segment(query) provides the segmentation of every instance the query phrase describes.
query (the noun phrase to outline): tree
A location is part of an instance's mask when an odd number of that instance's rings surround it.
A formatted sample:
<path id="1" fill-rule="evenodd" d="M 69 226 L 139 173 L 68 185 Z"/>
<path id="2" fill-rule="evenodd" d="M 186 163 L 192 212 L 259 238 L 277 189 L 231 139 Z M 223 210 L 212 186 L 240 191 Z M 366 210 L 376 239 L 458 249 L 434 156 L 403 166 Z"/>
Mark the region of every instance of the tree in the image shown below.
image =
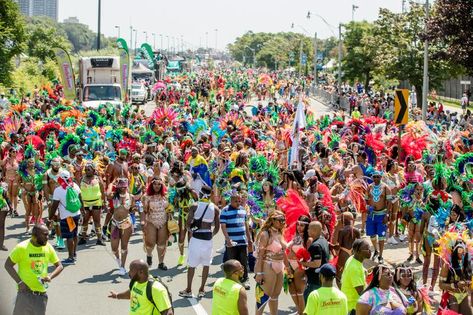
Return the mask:
<path id="1" fill-rule="evenodd" d="M 42 62 L 46 62 L 48 59 L 54 59 L 55 57 L 53 49 L 55 47 L 61 47 L 70 51 L 72 46 L 67 37 L 66 33 L 61 29 L 57 27 L 57 23 L 48 18 L 42 17 L 40 18 L 32 18 L 28 21 L 27 28 L 28 39 L 27 42 L 27 54 L 31 57 L 38 57 Z"/>
<path id="2" fill-rule="evenodd" d="M 439 60 L 447 59 L 464 67 L 469 74 L 473 76 L 473 1 L 441 0 L 437 0 L 434 5 L 431 18 L 428 24 L 428 30 L 426 38 L 442 47 L 434 57 Z"/>
<path id="3" fill-rule="evenodd" d="M 66 33 L 68 39 L 71 43 L 73 48 L 72 50 L 76 53 L 82 50 L 91 50 L 94 45 L 94 40 L 96 43 L 96 34 L 90 30 L 88 26 L 80 23 L 62 23 L 58 26 Z"/>
<path id="4" fill-rule="evenodd" d="M 343 64 L 344 78 L 354 82 L 357 80 L 364 81 L 365 87 L 367 87 L 373 76 L 373 70 L 375 69 L 376 65 L 377 46 L 373 36 L 374 25 L 363 20 L 363 22 L 352 22 L 347 24 L 344 39 L 344 43 L 346 50 L 346 54 L 344 55 Z"/>
<path id="5" fill-rule="evenodd" d="M 12 58 L 24 51 L 25 47 L 26 34 L 25 31 L 25 23 L 19 11 L 18 6 L 13 0 L 0 0 L 0 84 L 9 85 L 12 83 L 11 73 L 14 69 L 12 61 Z"/>
<path id="6" fill-rule="evenodd" d="M 379 66 L 375 70 L 377 76 L 384 76 L 387 80 L 396 79 L 400 81 L 406 81 L 415 86 L 419 106 L 421 103 L 423 76 L 423 64 L 424 44 L 421 38 L 424 32 L 425 12 L 423 6 L 412 3 L 409 11 L 405 13 L 394 13 L 386 9 L 380 9 L 379 17 L 375 22 L 373 32 L 378 50 L 376 57 L 376 62 Z M 458 72 L 458 67 L 445 60 L 431 59 L 429 63 L 429 87 L 435 89 L 440 88 L 442 81 L 449 78 Z M 433 44 L 429 46 L 429 59 L 442 49 L 438 44 Z"/>

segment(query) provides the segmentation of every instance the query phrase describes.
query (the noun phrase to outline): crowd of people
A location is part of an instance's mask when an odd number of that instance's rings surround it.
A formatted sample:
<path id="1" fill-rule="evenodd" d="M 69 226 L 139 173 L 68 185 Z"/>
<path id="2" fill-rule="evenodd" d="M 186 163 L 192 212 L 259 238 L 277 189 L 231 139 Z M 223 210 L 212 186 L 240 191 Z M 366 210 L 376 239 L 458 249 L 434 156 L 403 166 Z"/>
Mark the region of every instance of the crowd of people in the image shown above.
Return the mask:
<path id="1" fill-rule="evenodd" d="M 438 117 L 424 122 L 414 115 L 399 137 L 398 126 L 374 111 L 356 117 L 340 110 L 316 119 L 306 92 L 313 82 L 290 73 L 222 67 L 218 70 L 204 70 L 167 77 L 153 88 L 156 106 L 151 115 L 129 105 L 119 108 L 105 102 L 94 110 L 63 98 L 61 85 L 45 86 L 21 97 L 12 96 L 4 108 L 0 122 L 2 184 L 0 194 L 0 250 L 8 251 L 4 243 L 7 217 L 24 216 L 24 230 L 31 238 L 19 243 L 11 252 L 4 267 L 19 286 L 14 314 L 45 314 L 47 283 L 60 274 L 64 265 L 81 264 L 81 246 L 94 241 L 97 246 L 111 246 L 119 276 L 129 275 L 132 280 L 128 290 L 120 293 L 110 292 L 109 298 L 130 300 L 130 314 L 173 314 L 172 300 L 166 287 L 159 279 L 150 279 L 149 270 L 157 262 L 158 272 L 167 270 L 169 265 L 187 266 L 187 285 L 177 294 L 183 298 L 193 297 L 192 284 L 196 269 L 202 265 L 202 278 L 196 297 L 204 298 L 209 269 L 216 250 L 223 255 L 223 277 L 213 284 L 213 314 L 250 314 L 247 299 L 248 290 L 253 290 L 256 297 L 256 314 L 263 314 L 267 305 L 272 315 L 277 314 L 282 291 L 288 293 L 298 314 L 431 314 L 435 307 L 450 314 L 472 314 L 471 257 L 473 250 L 470 232 L 472 226 L 473 140 L 471 123 L 465 123 L 461 129 L 454 124 L 442 124 Z M 384 260 L 385 243 L 398 246 L 405 241 L 410 252 L 403 264 L 392 266 Z M 142 233 L 143 257 L 134 257 L 127 270 L 129 240 L 139 229 Z M 166 256 L 167 246 L 177 246 L 180 254 L 176 262 Z M 55 249 L 68 251 L 61 262 L 47 236 L 55 238 Z M 212 238 L 223 233 L 224 244 L 213 243 Z M 422 267 L 421 279 L 415 279 L 415 265 Z M 443 292 L 440 302 L 432 299 L 438 288 Z M 55 264 L 55 270 L 48 275 L 47 264 Z M 257 286 L 252 288 L 249 280 L 253 275 Z"/>

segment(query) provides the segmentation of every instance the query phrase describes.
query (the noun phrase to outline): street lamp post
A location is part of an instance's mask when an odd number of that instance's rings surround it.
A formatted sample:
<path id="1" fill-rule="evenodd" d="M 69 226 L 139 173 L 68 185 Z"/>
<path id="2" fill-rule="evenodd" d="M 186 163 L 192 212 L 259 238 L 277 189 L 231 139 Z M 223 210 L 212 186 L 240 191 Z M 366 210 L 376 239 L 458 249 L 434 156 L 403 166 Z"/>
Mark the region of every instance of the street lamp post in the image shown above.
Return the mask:
<path id="1" fill-rule="evenodd" d="M 318 55 L 317 37 L 317 32 L 315 32 L 314 37 L 314 79 L 315 87 L 317 84 L 317 73 Z"/>
<path id="2" fill-rule="evenodd" d="M 156 33 L 152 33 L 153 41 L 153 50 L 156 50 Z"/>
<path id="3" fill-rule="evenodd" d="M 97 50 L 100 50 L 101 46 L 101 40 L 100 42 L 101 32 L 101 0 L 98 0 L 98 23 L 97 40 Z"/>
<path id="4" fill-rule="evenodd" d="M 120 38 L 120 26 L 116 25 L 115 27 L 117 30 L 117 38 Z"/>
<path id="5" fill-rule="evenodd" d="M 339 35 L 338 60 L 338 93 L 342 92 L 341 91 L 341 69 L 342 51 L 342 25 L 343 24 L 339 23 Z"/>
<path id="6" fill-rule="evenodd" d="M 143 34 L 145 34 L 145 43 L 149 42 L 148 41 L 148 32 L 147 31 L 143 31 Z"/>
<path id="7" fill-rule="evenodd" d="M 133 26 L 130 25 L 130 40 L 129 49 L 131 52 L 133 45 Z"/>
<path id="8" fill-rule="evenodd" d="M 138 30 L 136 29 L 134 29 L 135 35 L 135 40 L 134 45 L 135 57 L 137 54 L 137 36 Z"/>
<path id="9" fill-rule="evenodd" d="M 354 4 L 352 6 L 352 22 L 354 22 L 354 16 L 356 9 L 357 9 L 360 7 Z"/>
<path id="10" fill-rule="evenodd" d="M 163 34 L 158 35 L 160 36 L 160 41 L 161 45 L 160 46 L 161 50 L 164 50 L 163 41 Z"/>
<path id="11" fill-rule="evenodd" d="M 218 37 L 218 29 L 213 30 L 215 31 L 215 49 L 217 52 L 217 47 L 218 47 L 217 43 Z"/>
<path id="12" fill-rule="evenodd" d="M 206 38 L 206 49 L 207 51 L 209 47 L 208 44 L 208 32 L 205 32 Z"/>
<path id="13" fill-rule="evenodd" d="M 169 35 L 166 35 L 167 41 L 167 53 L 169 56 L 170 44 L 170 40 Z"/>

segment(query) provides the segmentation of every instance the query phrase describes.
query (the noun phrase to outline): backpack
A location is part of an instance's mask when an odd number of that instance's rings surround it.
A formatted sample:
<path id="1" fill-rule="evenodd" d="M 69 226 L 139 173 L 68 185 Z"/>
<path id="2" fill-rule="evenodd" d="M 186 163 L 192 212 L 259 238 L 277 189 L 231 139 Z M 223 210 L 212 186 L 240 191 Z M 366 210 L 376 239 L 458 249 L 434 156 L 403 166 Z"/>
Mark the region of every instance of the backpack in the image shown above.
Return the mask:
<path id="1" fill-rule="evenodd" d="M 155 281 L 159 283 L 166 289 L 169 300 L 171 304 L 171 308 L 174 314 L 174 312 L 172 296 L 170 292 L 168 287 L 162 282 L 160 278 L 151 277 L 148 281 L 146 287 L 146 295 L 147 299 L 151 302 L 155 309 L 157 309 L 157 307 L 154 301 L 152 294 L 152 287 Z M 135 282 L 135 280 L 131 280 L 129 286 L 129 290 L 131 291 Z"/>
<path id="2" fill-rule="evenodd" d="M 79 195 L 76 190 L 72 187 L 67 187 L 66 192 L 66 207 L 65 205 L 66 210 L 67 210 L 72 213 L 76 213 L 81 207 L 81 203 L 79 197 Z"/>

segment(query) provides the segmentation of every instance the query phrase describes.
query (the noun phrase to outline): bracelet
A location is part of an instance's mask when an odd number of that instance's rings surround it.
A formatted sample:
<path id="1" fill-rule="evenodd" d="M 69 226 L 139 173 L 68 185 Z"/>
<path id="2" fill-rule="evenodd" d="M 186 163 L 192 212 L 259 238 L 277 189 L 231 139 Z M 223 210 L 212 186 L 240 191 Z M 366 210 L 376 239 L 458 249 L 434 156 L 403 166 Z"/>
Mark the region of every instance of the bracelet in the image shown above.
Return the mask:
<path id="1" fill-rule="evenodd" d="M 18 283 L 17 281 L 17 285 L 19 285 L 23 283 L 24 283 L 21 279 Z"/>
<path id="2" fill-rule="evenodd" d="M 259 275 L 263 275 L 266 273 L 262 272 L 257 272 L 254 274 Z"/>

